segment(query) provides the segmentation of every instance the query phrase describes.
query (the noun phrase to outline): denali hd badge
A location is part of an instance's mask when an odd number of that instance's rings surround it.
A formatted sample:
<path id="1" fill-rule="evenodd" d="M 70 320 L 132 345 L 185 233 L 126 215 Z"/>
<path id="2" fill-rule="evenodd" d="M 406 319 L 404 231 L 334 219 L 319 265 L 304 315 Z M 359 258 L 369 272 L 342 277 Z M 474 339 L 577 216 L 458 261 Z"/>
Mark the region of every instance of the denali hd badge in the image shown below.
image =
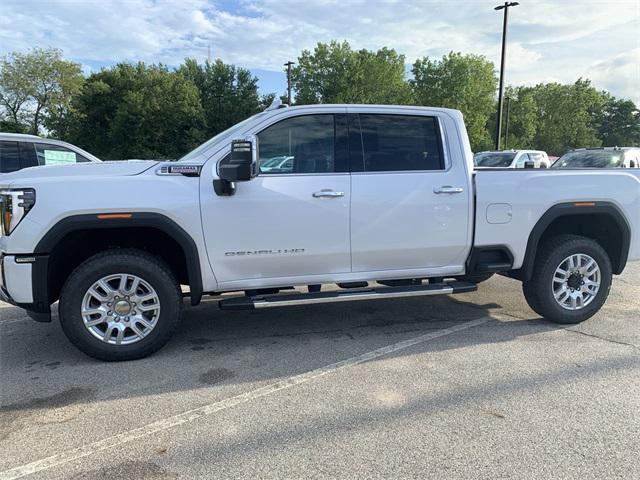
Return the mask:
<path id="1" fill-rule="evenodd" d="M 289 254 L 293 254 L 304 253 L 305 249 L 278 249 L 276 250 L 263 250 L 243 251 L 229 252 L 225 252 L 225 256 L 239 256 L 262 255 L 270 255 Z"/>
<path id="2" fill-rule="evenodd" d="M 155 172 L 159 175 L 181 175 L 189 177 L 198 177 L 200 174 L 201 166 L 197 165 L 164 165 Z"/>

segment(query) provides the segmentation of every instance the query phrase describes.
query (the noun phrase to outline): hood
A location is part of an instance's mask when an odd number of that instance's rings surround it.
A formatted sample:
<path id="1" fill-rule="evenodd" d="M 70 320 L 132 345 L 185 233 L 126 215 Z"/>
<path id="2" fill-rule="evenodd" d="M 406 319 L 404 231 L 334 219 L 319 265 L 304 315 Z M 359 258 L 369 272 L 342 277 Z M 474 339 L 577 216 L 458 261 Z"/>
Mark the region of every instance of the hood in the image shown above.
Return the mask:
<path id="1" fill-rule="evenodd" d="M 91 162 L 63 165 L 50 165 L 26 168 L 15 172 L 0 175 L 0 182 L 7 183 L 19 180 L 25 180 L 37 178 L 71 177 L 82 176 L 128 176 L 140 174 L 158 164 L 160 162 L 149 160 L 132 160 L 130 161 Z"/>

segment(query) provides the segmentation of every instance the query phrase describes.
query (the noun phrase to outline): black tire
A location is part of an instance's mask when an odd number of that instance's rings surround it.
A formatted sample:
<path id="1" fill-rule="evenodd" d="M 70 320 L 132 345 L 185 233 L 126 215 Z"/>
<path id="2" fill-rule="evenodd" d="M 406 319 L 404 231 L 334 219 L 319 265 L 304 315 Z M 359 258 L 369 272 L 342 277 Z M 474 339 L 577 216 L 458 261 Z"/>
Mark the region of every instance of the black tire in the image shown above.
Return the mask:
<path id="1" fill-rule="evenodd" d="M 61 325 L 66 336 L 81 351 L 94 358 L 106 361 L 122 361 L 143 358 L 153 353 L 165 345 L 174 333 L 180 321 L 182 313 L 182 296 L 177 282 L 170 270 L 163 261 L 142 251 L 131 249 L 114 249 L 91 257 L 75 269 L 68 278 L 61 291 L 59 306 L 59 313 Z M 156 291 L 161 308 L 154 328 L 148 335 L 137 342 L 125 345 L 108 344 L 93 336 L 85 326 L 81 312 L 83 299 L 90 286 L 107 275 L 124 273 L 138 276 L 150 285 Z"/>
<path id="2" fill-rule="evenodd" d="M 528 281 L 523 282 L 523 293 L 528 304 L 535 312 L 544 318 L 553 322 L 563 324 L 574 324 L 582 322 L 588 319 L 598 312 L 608 298 L 612 279 L 612 269 L 609 257 L 603 248 L 595 240 L 575 235 L 560 235 L 549 240 L 540 246 L 535 262 L 532 278 Z M 601 276 L 599 290 L 591 302 L 580 310 L 569 310 L 562 307 L 556 300 L 553 293 L 552 283 L 556 270 L 563 260 L 572 255 L 579 253 L 589 255 L 599 265 Z"/>
<path id="3" fill-rule="evenodd" d="M 456 280 L 473 283 L 475 284 L 479 284 L 486 281 L 490 279 L 494 276 L 494 273 L 485 273 L 483 274 L 473 274 L 457 277 L 456 276 Z"/>

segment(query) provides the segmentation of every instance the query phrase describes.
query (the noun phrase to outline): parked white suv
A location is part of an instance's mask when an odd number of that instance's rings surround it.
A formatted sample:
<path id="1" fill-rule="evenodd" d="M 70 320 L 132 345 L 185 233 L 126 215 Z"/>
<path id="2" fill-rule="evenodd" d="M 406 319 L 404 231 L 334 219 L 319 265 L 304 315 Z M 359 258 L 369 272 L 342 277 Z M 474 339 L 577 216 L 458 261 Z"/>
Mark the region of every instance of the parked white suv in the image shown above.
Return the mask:
<path id="1" fill-rule="evenodd" d="M 27 310 L 36 321 L 51 321 L 50 305 L 59 300 L 59 321 L 68 338 L 85 353 L 104 360 L 123 360 L 147 356 L 166 343 L 179 324 L 183 305 L 181 285 L 188 286 L 191 305 L 197 305 L 204 295 L 218 295 L 222 309 L 259 309 L 296 305 L 449 294 L 476 290 L 476 284 L 497 272 L 522 282 L 525 300 L 541 316 L 560 323 L 578 323 L 594 315 L 606 301 L 614 274 L 622 273 L 628 260 L 640 260 L 640 170 L 576 171 L 494 169 L 474 172 L 473 159 L 461 112 L 455 110 L 405 106 L 345 105 L 313 105 L 269 110 L 252 117 L 211 139 L 177 162 L 133 161 L 29 169 L 1 176 L 0 297 Z M 262 172 L 260 164 L 287 157 L 292 165 Z M 337 284 L 339 289 L 322 290 L 324 284 Z"/>
<path id="2" fill-rule="evenodd" d="M 531 166 L 534 168 L 549 168 L 551 164 L 546 152 L 535 150 L 505 150 L 501 151 L 490 151 L 480 152 L 474 155 L 474 164 L 477 169 L 488 168 L 524 168 Z"/>
<path id="3" fill-rule="evenodd" d="M 43 138 L 34 135 L 7 133 L 0 133 L 0 173 L 8 173 L 35 166 L 48 165 L 56 165 L 87 162 L 100 162 L 98 158 L 74 145 L 58 140 Z"/>

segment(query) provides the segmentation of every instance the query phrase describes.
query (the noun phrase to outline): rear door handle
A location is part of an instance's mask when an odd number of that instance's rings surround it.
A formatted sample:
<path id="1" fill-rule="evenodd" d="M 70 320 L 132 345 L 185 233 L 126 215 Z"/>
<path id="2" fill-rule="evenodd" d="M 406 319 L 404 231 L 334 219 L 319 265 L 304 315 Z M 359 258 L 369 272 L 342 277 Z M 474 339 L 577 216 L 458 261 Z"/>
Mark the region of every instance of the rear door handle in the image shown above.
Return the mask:
<path id="1" fill-rule="evenodd" d="M 318 192 L 315 192 L 311 195 L 315 198 L 333 198 L 342 197 L 346 194 L 343 192 L 336 191 L 329 189 L 324 189 Z"/>
<path id="2" fill-rule="evenodd" d="M 436 187 L 434 189 L 434 193 L 439 194 L 454 194 L 463 193 L 464 189 L 461 187 L 455 187 L 447 185 L 446 186 Z"/>

